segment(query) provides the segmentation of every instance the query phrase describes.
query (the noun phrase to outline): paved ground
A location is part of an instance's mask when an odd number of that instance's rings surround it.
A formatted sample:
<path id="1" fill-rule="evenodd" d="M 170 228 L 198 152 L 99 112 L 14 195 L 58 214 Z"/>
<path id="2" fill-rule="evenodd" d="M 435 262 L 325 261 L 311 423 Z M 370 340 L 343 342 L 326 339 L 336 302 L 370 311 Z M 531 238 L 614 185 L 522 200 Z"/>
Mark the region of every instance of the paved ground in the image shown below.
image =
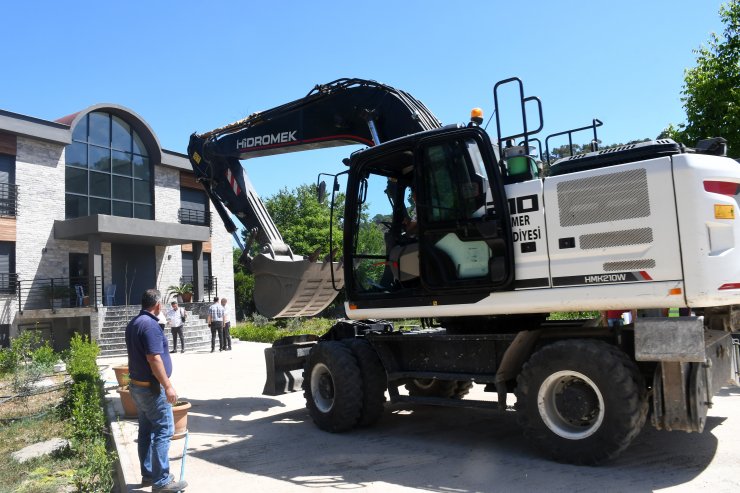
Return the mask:
<path id="1" fill-rule="evenodd" d="M 485 410 L 390 405 L 376 427 L 335 435 L 320 431 L 312 423 L 299 393 L 270 398 L 261 395 L 264 378 L 264 344 L 238 343 L 230 353 L 193 352 L 174 355 L 173 381 L 179 394 L 193 404 L 189 417 L 190 435 L 185 474 L 189 492 L 334 492 L 346 490 L 389 493 L 415 491 L 452 492 L 627 492 L 657 491 L 690 492 L 705 490 L 713 492 L 740 492 L 740 388 L 726 389 L 715 400 L 704 434 L 658 432 L 647 426 L 631 447 L 616 460 L 602 467 L 580 467 L 558 464 L 541 458 L 522 439 L 513 413 L 495 414 Z M 139 487 L 138 461 L 136 455 L 136 421 L 120 420 L 112 425 L 129 491 L 150 491 Z M 179 476 L 183 440 L 171 444 L 172 471 Z M 112 403 L 121 415 L 117 394 L 110 392 Z M 121 358 L 100 360 L 104 364 L 122 362 Z M 108 381 L 116 382 L 111 370 L 105 375 Z M 477 385 L 473 393 L 484 395 Z"/>

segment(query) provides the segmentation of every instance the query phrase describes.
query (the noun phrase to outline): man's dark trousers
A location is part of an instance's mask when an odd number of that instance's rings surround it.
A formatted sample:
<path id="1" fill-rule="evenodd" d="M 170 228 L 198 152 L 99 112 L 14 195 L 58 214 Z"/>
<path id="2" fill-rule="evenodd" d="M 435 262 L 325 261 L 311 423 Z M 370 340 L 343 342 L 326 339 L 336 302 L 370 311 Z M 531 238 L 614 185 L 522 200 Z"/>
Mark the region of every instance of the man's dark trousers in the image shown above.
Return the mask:
<path id="1" fill-rule="evenodd" d="M 174 327 L 171 329 L 173 340 L 173 351 L 177 351 L 177 340 L 179 336 L 181 344 L 181 349 L 184 351 L 185 348 L 183 332 L 183 327 L 182 325 L 178 327 Z"/>
<path id="2" fill-rule="evenodd" d="M 219 343 L 219 351 L 224 349 L 223 321 L 212 321 L 210 326 L 211 330 L 212 337 L 211 342 L 211 347 L 212 351 L 215 350 L 215 343 L 216 335 L 218 335 Z"/>

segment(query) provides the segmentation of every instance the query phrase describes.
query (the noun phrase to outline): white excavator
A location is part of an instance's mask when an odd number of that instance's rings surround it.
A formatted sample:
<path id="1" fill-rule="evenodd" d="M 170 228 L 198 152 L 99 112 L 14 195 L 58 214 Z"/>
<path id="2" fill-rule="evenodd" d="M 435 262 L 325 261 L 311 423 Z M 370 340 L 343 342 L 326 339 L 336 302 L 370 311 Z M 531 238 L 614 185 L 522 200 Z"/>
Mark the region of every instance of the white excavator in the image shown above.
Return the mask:
<path id="1" fill-rule="evenodd" d="M 270 396 L 302 388 L 313 420 L 322 429 L 336 433 L 378 422 L 386 400 L 448 406 L 477 406 L 506 411 L 507 394 L 514 393 L 522 432 L 542 451 L 559 461 L 596 465 L 623 452 L 648 420 L 658 429 L 702 432 L 712 398 L 723 385 L 738 384 L 739 350 L 734 338 L 740 302 L 740 227 L 736 218 L 740 188 L 740 165 L 727 156 L 723 139 L 708 139 L 691 148 L 667 139 L 598 150 L 596 131 L 601 122 L 546 137 L 544 157 L 549 157 L 550 138 L 593 129 L 593 151 L 569 156 L 552 163 L 544 177 L 533 154 L 543 122 L 540 99 L 525 95 L 520 79 L 498 81 L 493 90 L 497 133 L 494 141 L 481 126 L 482 114 L 475 110 L 469 124 L 443 126 L 423 104 L 403 91 L 372 81 L 348 78 L 317 86 L 305 97 L 209 132 L 191 135 L 188 153 L 193 168 L 227 227 L 239 241 L 229 211 L 245 226 L 250 240 L 242 259 L 255 275 L 255 304 L 268 317 L 312 316 L 323 311 L 343 290 L 346 316 L 321 337 L 301 336 L 282 339 L 266 350 L 267 381 L 264 392 Z M 239 162 L 248 158 L 349 144 L 367 146 L 345 159 L 346 171 L 333 176 L 332 205 L 344 182 L 343 232 L 333 231 L 324 252 L 294 252 L 286 245 Z M 674 318 L 640 317 L 627 325 L 602 326 L 594 320 L 548 321 L 549 312 L 601 310 L 648 310 L 689 308 L 694 315 Z M 514 135 L 502 135 L 499 90 L 510 83 L 518 88 L 517 116 L 521 128 Z M 474 383 L 484 384 L 496 399 L 476 400 L 464 398 Z M 421 318 L 423 327 L 410 330 L 394 326 L 392 319 Z M 383 244 L 363 241 L 363 229 L 382 228 Z M 366 219 L 368 207 L 385 219 L 374 224 Z M 538 117 L 534 126 L 526 118 L 534 112 Z M 335 237 L 343 237 L 341 255 Z"/>

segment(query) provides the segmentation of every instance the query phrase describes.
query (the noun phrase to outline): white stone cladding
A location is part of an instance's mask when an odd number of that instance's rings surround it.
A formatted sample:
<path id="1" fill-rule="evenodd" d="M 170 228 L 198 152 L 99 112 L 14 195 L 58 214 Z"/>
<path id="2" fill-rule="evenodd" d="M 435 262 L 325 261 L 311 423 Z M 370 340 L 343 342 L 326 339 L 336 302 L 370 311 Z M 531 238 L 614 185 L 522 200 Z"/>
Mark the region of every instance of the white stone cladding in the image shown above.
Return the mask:
<path id="1" fill-rule="evenodd" d="M 212 219 L 213 225 L 211 239 L 212 250 L 211 255 L 211 275 L 217 277 L 219 298 L 227 298 L 227 315 L 233 326 L 236 320 L 235 315 L 234 290 L 233 259 L 233 242 L 231 234 L 227 232 L 218 214 L 214 212 Z M 213 204 L 210 204 L 211 211 L 215 211 Z"/>

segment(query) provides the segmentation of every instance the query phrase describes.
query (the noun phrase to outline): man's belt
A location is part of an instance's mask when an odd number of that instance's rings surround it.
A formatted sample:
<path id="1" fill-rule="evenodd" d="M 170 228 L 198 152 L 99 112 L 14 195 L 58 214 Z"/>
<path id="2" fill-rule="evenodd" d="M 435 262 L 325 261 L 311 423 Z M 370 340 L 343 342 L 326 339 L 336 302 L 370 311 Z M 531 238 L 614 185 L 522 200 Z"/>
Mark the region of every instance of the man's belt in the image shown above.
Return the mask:
<path id="1" fill-rule="evenodd" d="M 151 382 L 140 381 L 132 379 L 130 379 L 130 383 L 133 385 L 140 387 L 149 387 L 151 386 Z"/>

